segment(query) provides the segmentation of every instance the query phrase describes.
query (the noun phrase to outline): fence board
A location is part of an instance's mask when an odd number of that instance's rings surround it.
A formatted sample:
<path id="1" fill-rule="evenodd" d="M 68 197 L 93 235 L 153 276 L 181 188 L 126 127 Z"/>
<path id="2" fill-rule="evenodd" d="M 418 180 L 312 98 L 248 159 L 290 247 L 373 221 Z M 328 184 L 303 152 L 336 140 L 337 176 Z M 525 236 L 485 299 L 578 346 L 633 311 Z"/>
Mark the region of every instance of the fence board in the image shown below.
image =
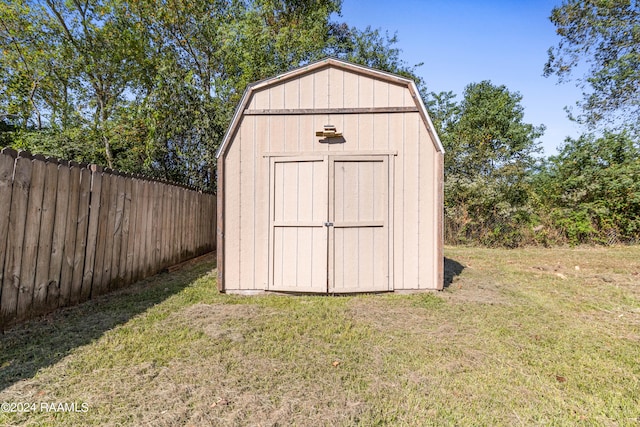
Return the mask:
<path id="1" fill-rule="evenodd" d="M 81 294 L 91 296 L 92 292 L 93 281 L 95 270 L 97 241 L 99 224 L 100 205 L 102 190 L 102 172 L 101 168 L 91 167 L 91 194 L 89 208 L 89 216 L 87 230 L 87 236 L 85 260 L 81 288 Z"/>
<path id="2" fill-rule="evenodd" d="M 197 252 L 202 249 L 203 245 L 203 238 L 205 234 L 205 228 L 202 220 L 204 203 L 198 203 L 198 196 L 203 196 L 196 194 L 195 207 L 196 212 L 197 216 L 197 227 L 194 238 L 194 251 Z"/>
<path id="3" fill-rule="evenodd" d="M 211 215 L 215 213 L 215 207 L 212 202 L 214 198 L 210 195 L 206 195 L 207 204 L 206 205 L 206 209 L 204 213 L 204 220 L 207 225 L 207 233 L 204 242 L 206 246 L 206 249 L 210 251 L 212 248 L 212 242 L 215 242 L 214 230 L 215 228 L 215 215 Z"/>
<path id="4" fill-rule="evenodd" d="M 56 195 L 55 217 L 54 222 L 51 249 L 51 256 L 49 268 L 47 298 L 47 309 L 50 310 L 58 307 L 60 295 L 60 278 L 62 266 L 65 237 L 67 214 L 69 207 L 69 179 L 70 173 L 68 165 L 61 164 L 57 166 L 58 172 Z"/>
<path id="5" fill-rule="evenodd" d="M 171 201 L 170 195 L 171 187 L 167 186 L 163 186 L 162 202 L 163 204 L 163 213 L 161 229 L 161 261 L 162 263 L 161 268 L 163 269 L 169 266 L 168 261 L 168 243 L 169 235 L 168 231 L 169 225 L 170 205 Z"/>
<path id="6" fill-rule="evenodd" d="M 139 194 L 138 207 L 139 205 L 138 214 L 139 216 L 137 220 L 138 227 L 136 233 L 137 237 L 136 250 L 136 264 L 134 269 L 135 273 L 135 278 L 136 280 L 144 276 L 145 254 L 146 242 L 145 235 L 147 231 L 146 229 L 147 221 L 147 212 L 148 204 L 145 202 L 148 197 L 146 182 L 141 179 L 139 183 Z"/>
<path id="7" fill-rule="evenodd" d="M 189 232 L 190 256 L 196 252 L 197 244 L 197 238 L 199 223 L 199 210 L 196 204 L 196 197 L 197 193 L 193 192 L 190 192 L 190 221 L 192 222 L 192 226 L 189 227 Z"/>
<path id="8" fill-rule="evenodd" d="M 71 304 L 76 304 L 79 300 L 79 295 L 72 297 L 71 290 L 75 252 L 76 233 L 77 229 L 78 203 L 80 196 L 80 169 L 78 164 L 72 164 L 70 169 L 69 178 L 69 202 L 65 233 L 63 258 L 60 281 L 60 295 L 59 306 L 65 306 Z"/>
<path id="9" fill-rule="evenodd" d="M 209 237 L 209 225 L 206 219 L 207 215 L 207 210 L 209 207 L 209 199 L 207 194 L 202 194 L 203 202 L 199 204 L 200 208 L 201 228 L 201 235 L 198 248 L 198 253 L 202 250 L 206 250 L 208 248 L 207 241 Z"/>
<path id="10" fill-rule="evenodd" d="M 191 247 L 192 227 L 187 226 L 187 222 L 186 219 L 192 215 L 191 197 L 191 193 L 185 190 L 185 211 L 182 219 L 183 221 L 183 228 L 184 238 L 183 242 L 184 248 L 184 257 L 188 257 L 191 251 Z"/>
<path id="11" fill-rule="evenodd" d="M 113 243 L 111 250 L 111 274 L 109 275 L 108 288 L 109 290 L 118 288 L 118 277 L 120 265 L 120 251 L 122 244 L 122 216 L 124 209 L 124 178 L 120 176 L 114 176 L 112 200 L 116 200 L 111 208 L 113 219 L 113 231 L 110 239 Z"/>
<path id="12" fill-rule="evenodd" d="M 169 266 L 168 259 L 168 248 L 167 244 L 169 237 L 168 228 L 170 227 L 168 226 L 170 219 L 170 203 L 171 203 L 169 195 L 170 191 L 170 187 L 164 185 L 163 190 L 162 198 L 163 206 L 163 216 L 161 228 L 162 237 L 161 242 L 161 257 L 162 263 L 161 267 L 164 269 Z"/>
<path id="13" fill-rule="evenodd" d="M 123 202 L 122 225 L 122 231 L 121 244 L 119 256 L 120 256 L 118 274 L 118 282 L 119 286 L 123 286 L 127 284 L 126 280 L 128 245 L 130 229 L 131 198 L 132 180 L 123 178 L 124 187 L 123 188 Z"/>
<path id="14" fill-rule="evenodd" d="M 136 248 L 137 254 L 137 266 L 136 270 L 138 278 L 144 277 L 144 268 L 146 264 L 146 238 L 148 222 L 147 216 L 148 210 L 148 188 L 146 180 L 140 180 L 140 188 L 141 196 L 139 201 L 140 203 L 140 209 L 139 228 L 138 233 L 140 241 Z"/>
<path id="15" fill-rule="evenodd" d="M 107 236 L 108 214 L 108 205 L 111 182 L 107 173 L 102 173 L 102 187 L 100 197 L 100 201 L 98 217 L 98 229 L 94 270 L 94 275 L 91 293 L 92 297 L 103 293 L 103 282 L 105 255 L 105 251 Z"/>
<path id="16" fill-rule="evenodd" d="M 111 259 L 113 256 L 113 243 L 114 229 L 116 210 L 117 189 L 116 177 L 110 174 L 106 174 L 104 179 L 109 181 L 109 193 L 107 197 L 106 214 L 107 212 L 107 234 L 105 235 L 104 256 L 102 263 L 102 279 L 100 287 L 100 293 L 106 293 L 109 289 L 109 284 L 111 281 Z"/>
<path id="17" fill-rule="evenodd" d="M 151 274 L 156 273 L 159 269 L 161 263 L 160 256 L 160 242 L 161 220 L 162 216 L 160 194 L 160 184 L 156 182 L 152 182 L 153 194 L 153 212 L 152 235 L 152 240 L 153 254 L 151 263 L 152 267 Z"/>
<path id="18" fill-rule="evenodd" d="M 110 182 L 109 188 L 109 194 L 107 204 L 108 211 L 107 216 L 106 240 L 104 252 L 104 257 L 102 283 L 101 288 L 103 293 L 107 292 L 110 288 L 111 281 L 113 252 L 115 229 L 115 224 L 117 204 L 117 180 L 115 175 L 109 174 L 108 173 L 107 178 Z"/>
<path id="19" fill-rule="evenodd" d="M 13 155 L 9 154 L 8 150 L 3 150 L 0 156 L 0 206 L 7 207 L 7 215 L 0 215 L 0 299 L 1 301 L 3 279 L 4 275 L 5 258 L 7 247 L 7 236 L 9 232 L 9 221 L 11 205 L 11 200 L 13 184 L 13 174 L 15 163 L 15 159 Z"/>
<path id="20" fill-rule="evenodd" d="M 49 273 L 49 269 L 52 253 L 52 242 L 55 217 L 56 197 L 58 174 L 58 164 L 53 162 L 48 162 L 45 166 L 44 192 L 43 197 L 40 226 L 36 268 L 35 275 L 35 285 L 33 299 L 34 312 L 41 312 L 46 310 L 47 306 L 47 296 Z"/>
<path id="21" fill-rule="evenodd" d="M 204 202 L 200 204 L 201 206 L 202 235 L 200 243 L 202 248 L 199 248 L 199 253 L 202 249 L 206 251 L 209 247 L 208 242 L 210 235 L 210 222 L 212 221 L 207 221 L 207 213 L 210 206 L 210 199 L 207 194 L 202 194 Z"/>
<path id="22" fill-rule="evenodd" d="M 191 226 L 186 229 L 188 230 L 187 237 L 187 241 L 189 246 L 188 251 L 189 249 L 188 256 L 191 257 L 195 251 L 195 234 L 196 227 Z M 188 192 L 189 204 L 189 213 L 188 217 L 192 220 L 196 219 L 195 220 L 195 224 L 197 227 L 197 211 L 195 208 L 194 197 L 195 199 L 195 192 Z"/>
<path id="23" fill-rule="evenodd" d="M 80 195 L 78 205 L 77 228 L 76 234 L 75 251 L 72 278 L 72 293 L 79 296 L 79 301 L 86 301 L 90 296 L 90 291 L 85 288 L 83 293 L 82 285 L 84 270 L 89 215 L 91 182 L 91 174 L 90 170 L 86 168 L 82 168 L 80 172 Z"/>
<path id="24" fill-rule="evenodd" d="M 209 201 L 209 207 L 207 211 L 208 215 L 206 219 L 209 225 L 209 236 L 208 240 L 209 244 L 207 248 L 209 250 L 214 250 L 216 245 L 217 223 L 217 217 L 216 213 L 217 207 L 217 202 L 216 197 L 212 195 L 208 195 Z"/>
<path id="25" fill-rule="evenodd" d="M 171 189 L 171 198 L 170 217 L 172 218 L 169 225 L 169 236 L 168 249 L 169 253 L 168 258 L 168 265 L 172 265 L 176 264 L 176 245 L 177 223 L 177 212 L 178 194 L 179 188 L 175 187 Z"/>
<path id="26" fill-rule="evenodd" d="M 144 259 L 142 271 L 144 276 L 147 276 L 151 274 L 152 246 L 153 203 L 152 197 L 153 191 L 151 181 L 144 181 L 145 191 L 144 201 L 145 205 L 144 210 L 146 212 L 145 221 L 145 232 L 144 236 L 145 240 L 144 250 Z"/>
<path id="27" fill-rule="evenodd" d="M 136 259 L 135 258 L 135 253 L 136 243 L 138 239 L 137 234 L 138 209 L 139 193 L 139 179 L 132 179 L 131 186 L 131 202 L 130 213 L 129 238 L 127 252 L 127 266 L 126 283 L 133 283 L 135 280 L 135 271 L 134 271 Z"/>
<path id="28" fill-rule="evenodd" d="M 215 215 L 213 216 L 211 215 L 215 213 L 215 207 L 212 203 L 213 197 L 210 195 L 206 195 L 207 202 L 204 214 L 204 220 L 206 223 L 207 229 L 207 233 L 204 242 L 208 251 L 212 250 L 212 242 L 215 242 L 215 237 L 214 233 L 215 225 Z"/>
<path id="29" fill-rule="evenodd" d="M 145 196 L 145 182 L 140 179 L 136 179 L 137 194 L 136 203 L 136 227 L 135 231 L 134 262 L 133 269 L 132 267 L 133 276 L 132 280 L 135 281 L 142 277 L 142 269 L 144 262 L 144 240 L 146 212 L 145 209 L 146 207 L 144 202 Z"/>
<path id="30" fill-rule="evenodd" d="M 14 176 L 12 191 L 12 204 L 9 219 L 9 228 L 7 239 L 4 274 L 0 304 L 0 319 L 3 323 L 16 317 L 20 279 L 20 275 L 28 199 L 31 181 L 32 163 L 30 158 L 18 157 L 15 163 Z"/>
<path id="31" fill-rule="evenodd" d="M 32 304 L 35 282 L 35 276 L 40 228 L 46 166 L 42 160 L 32 160 L 32 168 L 31 185 L 26 216 L 25 232 L 19 283 L 18 305 L 16 315 L 18 319 L 25 319 Z"/>
<path id="32" fill-rule="evenodd" d="M 185 231 L 185 225 L 184 220 L 186 213 L 185 207 L 186 203 L 185 190 L 181 188 L 179 195 L 179 212 L 177 220 L 179 225 L 178 230 L 178 247 L 176 263 L 185 257 L 185 247 L 184 243 Z"/>

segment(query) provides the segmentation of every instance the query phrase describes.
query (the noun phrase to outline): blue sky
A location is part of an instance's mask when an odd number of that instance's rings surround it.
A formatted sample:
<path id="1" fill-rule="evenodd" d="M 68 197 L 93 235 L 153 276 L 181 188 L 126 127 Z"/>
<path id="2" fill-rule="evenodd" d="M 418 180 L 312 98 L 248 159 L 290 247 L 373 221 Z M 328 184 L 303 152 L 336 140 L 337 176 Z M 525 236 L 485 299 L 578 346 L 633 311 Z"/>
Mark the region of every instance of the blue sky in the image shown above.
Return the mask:
<path id="1" fill-rule="evenodd" d="M 518 91 L 523 97 L 522 104 L 525 109 L 525 121 L 535 125 L 544 124 L 547 128 L 540 142 L 546 156 L 555 154 L 567 136 L 576 137 L 581 133 L 580 127 L 569 120 L 564 110 L 564 106 L 573 106 L 581 97 L 581 90 L 572 82 L 558 84 L 555 77 L 544 78 L 542 74 L 547 57 L 547 49 L 557 42 L 555 28 L 548 18 L 553 7 L 561 4 L 561 0 L 487 0 L 483 1 L 461 0 L 343 0 L 342 17 L 337 19 L 362 29 L 368 26 L 388 30 L 391 35 L 396 32 L 399 40 L 397 46 L 402 50 L 401 57 L 410 65 L 425 63 L 416 70 L 425 80 L 429 91 L 453 91 L 459 100 L 466 84 L 488 80 L 497 85 L 504 85 L 511 91 Z"/>

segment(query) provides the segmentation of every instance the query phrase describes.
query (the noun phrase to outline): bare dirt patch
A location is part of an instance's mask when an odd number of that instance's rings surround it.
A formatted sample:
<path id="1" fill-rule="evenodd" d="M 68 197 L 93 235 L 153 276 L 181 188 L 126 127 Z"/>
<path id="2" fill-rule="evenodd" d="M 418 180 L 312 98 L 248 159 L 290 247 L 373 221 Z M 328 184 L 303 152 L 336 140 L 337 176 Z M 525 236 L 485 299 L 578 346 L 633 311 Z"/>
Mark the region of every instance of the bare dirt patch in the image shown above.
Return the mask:
<path id="1" fill-rule="evenodd" d="M 251 330 L 251 324 L 258 316 L 262 315 L 264 310 L 254 305 L 240 304 L 207 304 L 200 303 L 192 305 L 172 314 L 166 321 L 170 324 L 180 325 L 195 329 L 201 330 L 209 337 L 215 339 L 223 339 L 227 338 L 233 341 L 240 341 L 244 340 L 244 335 Z M 244 328 L 238 326 L 244 324 Z"/>
<path id="2" fill-rule="evenodd" d="M 479 281 L 471 279 L 462 278 L 454 282 L 449 292 L 444 292 L 442 296 L 447 300 L 456 303 L 472 303 L 493 305 L 494 304 L 510 304 L 509 298 L 505 297 L 500 290 L 504 287 L 499 281 Z"/>
<path id="3" fill-rule="evenodd" d="M 391 299 L 377 296 L 369 296 L 365 297 L 355 298 L 349 303 L 349 315 L 357 322 L 361 322 L 371 326 L 380 331 L 410 331 L 409 325 L 419 325 L 423 326 L 429 317 L 425 310 L 419 307 L 413 306 L 410 298 L 395 298 Z"/>

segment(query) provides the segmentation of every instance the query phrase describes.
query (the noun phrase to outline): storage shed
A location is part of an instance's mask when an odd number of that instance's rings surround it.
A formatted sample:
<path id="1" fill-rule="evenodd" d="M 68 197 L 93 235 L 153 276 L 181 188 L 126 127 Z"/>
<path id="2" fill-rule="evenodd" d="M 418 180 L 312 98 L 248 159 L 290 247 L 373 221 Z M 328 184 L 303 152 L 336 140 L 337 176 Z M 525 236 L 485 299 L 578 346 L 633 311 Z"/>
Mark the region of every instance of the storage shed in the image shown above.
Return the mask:
<path id="1" fill-rule="evenodd" d="M 221 291 L 247 294 L 265 292 L 335 293 L 440 290 L 443 284 L 443 149 L 413 80 L 335 59 L 326 59 L 251 85 L 246 90 L 217 154 L 218 164 L 218 285 Z"/>

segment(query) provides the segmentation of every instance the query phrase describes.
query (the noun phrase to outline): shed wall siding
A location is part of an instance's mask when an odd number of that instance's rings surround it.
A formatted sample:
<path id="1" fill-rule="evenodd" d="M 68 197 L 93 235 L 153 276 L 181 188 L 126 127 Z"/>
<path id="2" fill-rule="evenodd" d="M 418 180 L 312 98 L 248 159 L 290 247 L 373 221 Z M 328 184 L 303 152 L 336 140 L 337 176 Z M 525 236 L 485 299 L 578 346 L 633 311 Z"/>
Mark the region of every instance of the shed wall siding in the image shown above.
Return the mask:
<path id="1" fill-rule="evenodd" d="M 242 145 L 241 132 L 239 132 L 233 144 L 228 151 L 224 160 L 224 210 L 224 247 L 223 251 L 224 255 L 224 278 L 226 289 L 239 289 L 240 279 L 240 226 L 241 215 L 240 202 L 241 191 L 240 156 Z M 240 128 L 245 126 L 247 117 L 244 117 Z"/>
<path id="2" fill-rule="evenodd" d="M 438 280 L 439 245 L 437 223 L 439 217 L 440 201 L 437 194 L 441 171 L 436 165 L 440 156 L 418 111 L 397 113 L 258 115 L 243 115 L 224 158 L 225 225 L 224 256 L 225 290 L 267 289 L 269 279 L 269 252 L 270 154 L 294 155 L 316 153 L 362 152 L 367 154 L 396 152 L 389 159 L 390 179 L 393 198 L 389 214 L 393 240 L 389 242 L 389 274 L 393 279 L 393 289 L 433 289 L 442 287 Z M 255 91 L 247 103 L 247 110 L 281 109 L 400 107 L 416 106 L 408 87 L 333 67 L 325 67 L 309 74 Z M 336 144 L 320 143 L 315 133 L 328 123 L 334 124 L 344 136 L 345 142 Z"/>
<path id="3" fill-rule="evenodd" d="M 261 89 L 255 91 L 248 105 L 248 110 L 275 109 L 363 108 L 378 107 L 406 107 L 415 105 L 410 93 L 404 85 L 397 84 L 344 70 L 328 67 L 288 81 Z"/>

